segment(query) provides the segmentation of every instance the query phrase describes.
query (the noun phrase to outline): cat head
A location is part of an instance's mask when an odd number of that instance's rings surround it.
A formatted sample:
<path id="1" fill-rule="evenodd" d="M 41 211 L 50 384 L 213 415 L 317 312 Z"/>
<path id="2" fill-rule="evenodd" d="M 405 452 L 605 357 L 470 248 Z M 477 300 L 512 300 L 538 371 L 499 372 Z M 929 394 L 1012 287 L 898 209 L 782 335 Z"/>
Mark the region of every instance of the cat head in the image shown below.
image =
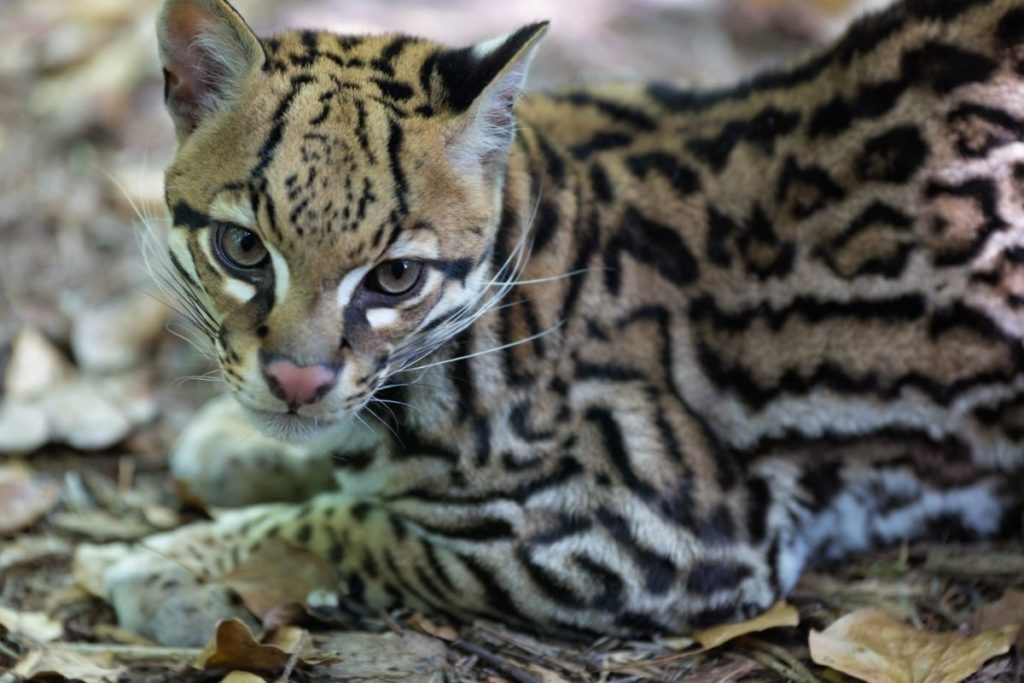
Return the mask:
<path id="1" fill-rule="evenodd" d="M 167 107 L 175 123 L 179 146 L 166 174 L 166 201 L 173 221 L 169 239 L 172 269 L 192 313 L 214 344 L 222 372 L 238 400 L 268 429 L 280 436 L 294 436 L 336 423 L 359 411 L 391 375 L 409 367 L 444 340 L 438 333 L 478 302 L 492 272 L 491 247 L 500 217 L 505 160 L 515 132 L 514 105 L 546 23 L 532 24 L 499 38 L 461 49 L 397 35 L 358 37 L 311 31 L 288 32 L 260 40 L 225 0 L 164 0 L 157 25 Z"/>

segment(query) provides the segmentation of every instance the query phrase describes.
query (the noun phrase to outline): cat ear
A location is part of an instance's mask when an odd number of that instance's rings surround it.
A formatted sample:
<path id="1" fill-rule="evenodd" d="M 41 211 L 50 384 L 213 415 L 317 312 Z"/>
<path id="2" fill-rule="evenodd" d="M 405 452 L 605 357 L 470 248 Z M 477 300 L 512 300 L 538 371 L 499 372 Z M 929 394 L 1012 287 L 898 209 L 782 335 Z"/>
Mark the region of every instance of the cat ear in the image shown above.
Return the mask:
<path id="1" fill-rule="evenodd" d="M 455 164 L 470 169 L 486 166 L 503 157 L 515 135 L 514 104 L 522 91 L 527 71 L 540 40 L 548 28 L 548 21 L 525 26 L 509 34 L 462 49 L 446 51 L 437 57 L 436 67 L 442 86 L 443 108 L 458 117 L 457 130 L 449 142 L 449 154 Z"/>
<path id="2" fill-rule="evenodd" d="M 224 0 L 164 0 L 157 21 L 159 49 L 165 82 L 165 103 L 174 121 L 180 140 L 192 132 L 206 116 L 217 110 L 237 93 L 245 76 L 264 63 L 265 54 L 258 38 L 233 7 Z"/>

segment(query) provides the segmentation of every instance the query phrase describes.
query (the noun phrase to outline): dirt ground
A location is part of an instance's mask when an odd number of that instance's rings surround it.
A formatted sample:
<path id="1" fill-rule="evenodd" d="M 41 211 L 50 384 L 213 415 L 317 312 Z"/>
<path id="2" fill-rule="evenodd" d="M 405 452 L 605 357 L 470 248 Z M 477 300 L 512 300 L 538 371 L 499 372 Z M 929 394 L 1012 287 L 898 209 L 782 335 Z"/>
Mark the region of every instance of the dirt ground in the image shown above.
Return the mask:
<path id="1" fill-rule="evenodd" d="M 228 624 L 211 659 L 195 651 L 160 648 L 117 629 L 112 610 L 90 592 L 93 577 L 75 554 L 82 544 L 133 540 L 204 516 L 177 496 L 165 472 L 168 449 L 194 409 L 222 389 L 206 358 L 189 345 L 186 325 L 162 304 L 143 263 L 143 246 L 163 224 L 161 169 L 173 150 L 173 130 L 163 108 L 153 28 L 157 0 L 0 0 L 0 683 L 22 680 L 147 681 L 395 680 L 450 681 L 842 681 L 852 665 L 822 666 L 826 645 L 872 651 L 889 666 L 891 681 L 1024 681 L 1021 628 L 1024 617 L 1024 551 L 1019 540 L 980 545 L 915 545 L 881 552 L 806 574 L 785 607 L 736 631 L 632 643 L 609 639 L 586 644 L 553 642 L 490 623 L 456 624 L 408 613 L 364 615 L 356 620 L 308 607 L 257 644 Z M 237 0 L 260 33 L 296 24 L 348 32 L 401 31 L 464 45 L 541 17 L 554 21 L 529 81 L 536 90 L 598 80 L 669 79 L 697 85 L 724 84 L 791 57 L 839 32 L 852 15 L 884 0 L 523 0 L 519 2 L 391 0 Z M 858 628 L 820 632 L 844 616 Z"/>

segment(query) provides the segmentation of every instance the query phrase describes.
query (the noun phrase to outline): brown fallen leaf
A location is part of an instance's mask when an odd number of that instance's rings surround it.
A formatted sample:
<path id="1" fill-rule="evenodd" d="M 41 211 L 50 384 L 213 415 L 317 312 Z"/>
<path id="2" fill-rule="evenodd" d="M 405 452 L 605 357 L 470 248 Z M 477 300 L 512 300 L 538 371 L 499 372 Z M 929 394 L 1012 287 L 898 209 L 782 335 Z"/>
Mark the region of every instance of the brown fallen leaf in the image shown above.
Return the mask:
<path id="1" fill-rule="evenodd" d="M 123 667 L 112 664 L 109 656 L 88 656 L 56 646 L 31 650 L 17 663 L 13 670 L 15 675 L 28 680 L 66 680 L 84 683 L 117 683 L 125 671 Z"/>
<path id="2" fill-rule="evenodd" d="M 800 619 L 798 611 L 783 600 L 775 604 L 767 611 L 750 620 L 734 623 L 720 625 L 697 631 L 692 634 L 693 639 L 699 643 L 704 650 L 712 649 L 741 636 L 770 629 L 782 627 L 794 627 L 798 625 Z"/>
<path id="3" fill-rule="evenodd" d="M 446 624 L 439 624 L 429 619 L 421 613 L 415 612 L 406 620 L 409 626 L 418 631 L 427 635 L 435 637 L 448 642 L 453 642 L 459 639 L 459 633 L 453 626 Z"/>
<path id="4" fill-rule="evenodd" d="M 1009 651 L 1009 643 L 1005 634 L 991 630 L 968 639 L 954 632 L 930 633 L 908 627 L 878 608 L 865 608 L 844 616 L 822 632 L 812 630 L 809 639 L 811 658 L 816 663 L 872 683 L 956 683 L 974 674 L 986 660 Z"/>
<path id="5" fill-rule="evenodd" d="M 56 503 L 59 497 L 61 488 L 54 482 L 36 477 L 28 468 L 20 465 L 0 466 L 0 535 L 13 534 L 31 525 L 48 512 Z"/>
<path id="6" fill-rule="evenodd" d="M 261 644 L 241 620 L 232 618 L 218 622 L 214 635 L 198 656 L 193 664 L 198 669 L 204 670 L 216 668 L 236 669 L 251 672 L 272 671 L 286 666 L 290 659 L 291 655 L 277 646 Z"/>
<path id="7" fill-rule="evenodd" d="M 243 671 L 232 671 L 223 678 L 220 683 L 266 683 L 265 679 L 252 673 Z"/>
<path id="8" fill-rule="evenodd" d="M 339 581 L 337 570 L 319 555 L 294 546 L 279 538 L 265 543 L 252 555 L 223 578 L 222 582 L 236 591 L 250 611 L 262 619 L 286 606 L 304 603 L 308 594 L 315 589 L 336 586 Z"/>
<path id="9" fill-rule="evenodd" d="M 296 626 L 283 626 L 268 634 L 264 640 L 266 645 L 270 645 L 279 648 L 285 652 L 292 654 L 309 645 L 309 635 L 306 630 Z M 305 654 L 303 651 L 299 654 Z"/>
<path id="10" fill-rule="evenodd" d="M 2 626 L 16 638 L 22 636 L 36 643 L 46 643 L 58 639 L 63 633 L 63 626 L 61 622 L 54 620 L 42 612 L 20 612 L 0 605 L 0 626 Z"/>
<path id="11" fill-rule="evenodd" d="M 690 649 L 684 649 L 676 653 L 652 659 L 636 660 L 633 653 L 628 653 L 623 657 L 610 659 L 613 663 L 605 665 L 607 669 L 613 671 L 625 671 L 637 666 L 651 667 L 670 664 L 720 646 L 736 638 L 753 633 L 775 628 L 798 626 L 800 618 L 798 611 L 793 607 L 784 601 L 779 601 L 766 611 L 754 618 L 746 621 L 720 625 L 696 631 L 687 638 L 678 639 L 677 645 L 686 648 L 696 642 L 701 647 Z"/>
<path id="12" fill-rule="evenodd" d="M 1019 649 L 1024 649 L 1024 591 L 1008 589 L 998 601 L 982 606 L 976 611 L 972 620 L 972 628 L 975 633 L 995 630 L 1004 632 L 1010 641 Z"/>

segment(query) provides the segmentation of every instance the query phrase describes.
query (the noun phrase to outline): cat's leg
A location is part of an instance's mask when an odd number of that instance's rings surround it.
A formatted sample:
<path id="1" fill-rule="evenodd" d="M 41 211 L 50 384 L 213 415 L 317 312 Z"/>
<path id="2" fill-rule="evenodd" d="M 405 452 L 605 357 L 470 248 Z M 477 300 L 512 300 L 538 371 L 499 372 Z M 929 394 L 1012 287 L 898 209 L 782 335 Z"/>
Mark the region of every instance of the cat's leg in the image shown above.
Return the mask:
<path id="1" fill-rule="evenodd" d="M 1020 533 L 1024 503 L 1024 471 L 998 471 L 975 463 L 963 449 L 909 434 L 887 434 L 824 444 L 810 438 L 804 446 L 787 443 L 785 454 L 774 453 L 752 461 L 750 478 L 771 494 L 765 513 L 775 548 L 773 560 L 782 590 L 790 591 L 808 564 L 838 560 L 854 553 L 914 540 L 971 541 Z"/>
<path id="2" fill-rule="evenodd" d="M 344 480 L 340 491 L 324 493 L 303 504 L 271 504 L 229 513 L 219 518 L 148 539 L 106 572 L 106 593 L 124 626 L 167 644 L 195 644 L 207 638 L 216 618 L 245 612 L 222 582 L 226 575 L 272 539 L 320 555 L 336 569 L 338 593 L 376 609 L 406 606 L 468 617 L 483 616 L 542 629 L 578 633 L 684 632 L 690 628 L 748 617 L 770 606 L 779 593 L 763 546 L 752 540 L 748 520 L 757 518 L 761 499 L 713 455 L 692 456 L 708 445 L 687 416 L 668 403 L 640 424 L 633 406 L 595 407 L 565 450 L 529 469 L 515 485 L 498 481 L 470 484 L 452 475 L 453 464 L 431 456 L 402 455 L 400 463 L 383 459 Z M 643 449 L 651 446 L 648 426 L 664 436 L 670 431 L 688 457 L 671 466 Z M 371 481 L 387 482 L 374 494 L 367 493 Z M 614 453 L 606 459 L 595 455 L 610 448 Z M 626 456 L 621 447 L 639 449 Z"/>

